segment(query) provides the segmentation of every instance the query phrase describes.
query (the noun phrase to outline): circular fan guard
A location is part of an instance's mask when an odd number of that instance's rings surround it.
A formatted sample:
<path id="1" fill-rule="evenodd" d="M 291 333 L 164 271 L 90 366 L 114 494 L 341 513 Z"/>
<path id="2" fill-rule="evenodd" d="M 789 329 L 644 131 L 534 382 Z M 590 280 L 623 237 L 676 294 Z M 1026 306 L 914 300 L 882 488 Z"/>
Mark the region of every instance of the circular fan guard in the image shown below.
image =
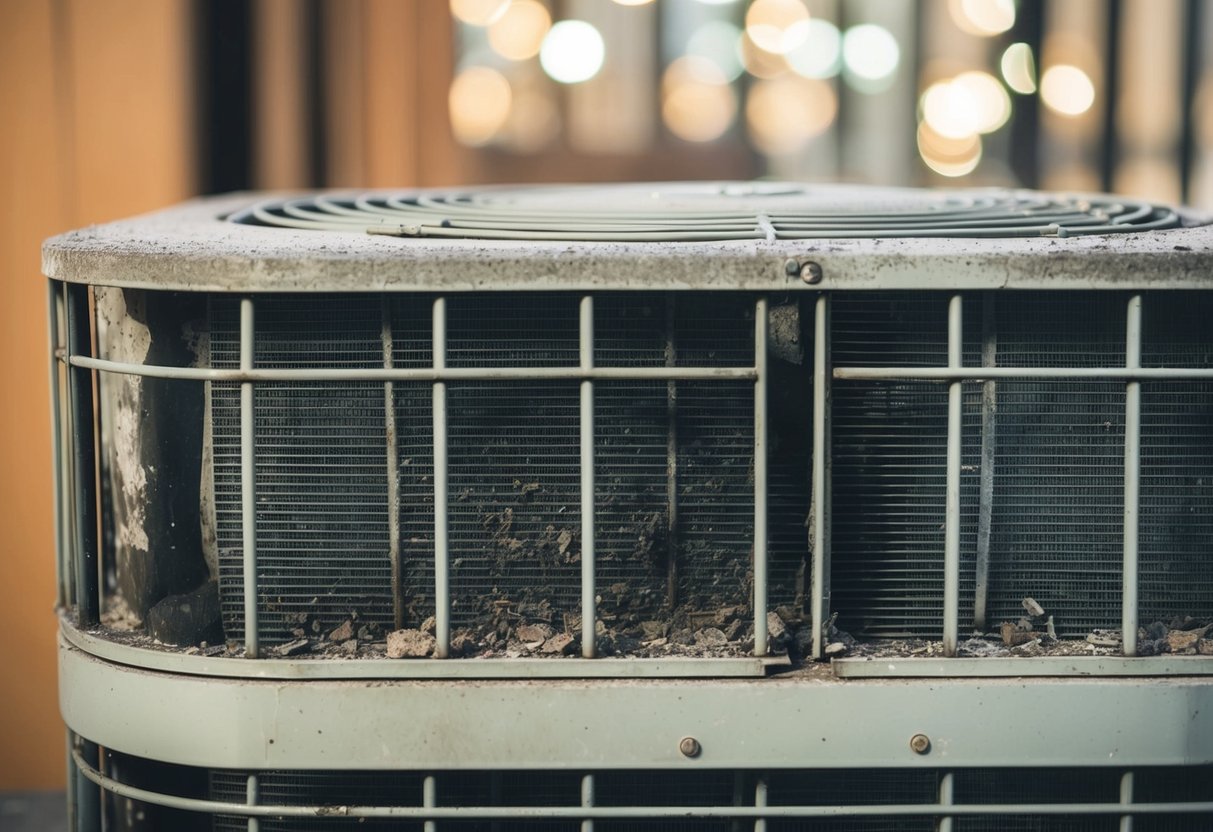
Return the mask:
<path id="1" fill-rule="evenodd" d="M 1024 191 L 938 192 L 756 183 L 699 185 L 688 183 L 671 185 L 564 186 L 414 194 L 311 195 L 261 203 L 228 218 L 235 223 L 307 230 L 352 231 L 406 237 L 500 240 L 650 242 L 932 237 L 997 238 L 1110 234 L 1179 227 L 1181 217 L 1171 208 L 1111 197 L 1073 197 Z"/>

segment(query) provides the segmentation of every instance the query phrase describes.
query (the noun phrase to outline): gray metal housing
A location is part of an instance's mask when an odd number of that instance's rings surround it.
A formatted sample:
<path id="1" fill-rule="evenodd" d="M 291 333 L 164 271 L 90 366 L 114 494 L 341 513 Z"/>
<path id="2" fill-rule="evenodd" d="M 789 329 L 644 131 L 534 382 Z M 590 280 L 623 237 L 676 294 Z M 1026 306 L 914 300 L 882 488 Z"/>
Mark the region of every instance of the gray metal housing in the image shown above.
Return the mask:
<path id="1" fill-rule="evenodd" d="M 1213 815 L 1213 797 L 1134 806 L 1133 770 L 1142 766 L 1213 766 L 1213 657 L 1137 658 L 1136 542 L 1129 539 L 1136 512 L 1134 420 L 1142 380 L 1213 378 L 1213 369 L 1140 367 L 1141 292 L 1213 289 L 1213 227 L 1194 214 L 1182 214 L 1183 228 L 1111 235 L 994 239 L 915 238 L 614 243 L 422 239 L 248 226 L 223 220 L 267 196 L 239 194 L 197 201 L 151 215 L 48 239 L 42 257 L 55 305 L 64 284 L 254 296 L 284 292 L 702 291 L 739 289 L 764 295 L 806 292 L 818 337 L 813 376 L 813 491 L 829 494 L 829 387 L 853 378 L 940 381 L 949 389 L 948 513 L 943 646 L 949 657 L 957 651 L 959 399 L 962 380 L 1072 378 L 1076 369 L 962 367 L 960 292 L 994 290 L 1117 290 L 1129 292 L 1125 366 L 1089 370 L 1089 377 L 1125 383 L 1125 478 L 1124 657 L 1057 659 L 852 659 L 764 678 L 769 662 L 755 656 L 706 667 L 586 658 L 559 663 L 422 661 L 415 664 L 218 658 L 125 646 L 64 615 L 60 645 L 60 708 L 77 743 L 69 754 L 81 829 L 89 829 L 96 784 L 123 798 L 215 814 L 223 808 L 124 784 L 97 765 L 96 745 L 139 758 L 202 768 L 250 770 L 247 803 L 226 808 L 238 816 L 332 816 L 334 807 L 258 807 L 257 772 L 274 769 L 426 771 L 423 807 L 342 807 L 341 817 L 476 818 L 490 815 L 439 808 L 433 794 L 442 772 L 470 769 L 574 770 L 585 773 L 578 805 L 500 816 L 594 820 L 637 816 L 594 804 L 594 771 L 937 768 L 941 781 L 935 803 L 885 808 L 900 818 L 934 814 L 947 829 L 954 815 L 1083 814 L 1131 817 L 1139 811 L 1202 819 Z M 832 291 L 950 290 L 947 367 L 833 368 L 825 339 Z M 956 805 L 951 772 L 965 767 L 1109 767 L 1121 772 L 1120 801 L 1101 804 Z M 767 807 L 766 779 L 759 775 L 753 793 L 734 806 L 687 812 L 666 806 L 652 816 L 734 817 L 763 823 L 766 818 L 874 815 L 860 805 Z M 52 306 L 52 338 L 68 376 L 85 379 L 93 370 L 156 376 L 157 369 L 100 362 L 78 338 L 59 340 L 60 318 Z M 166 377 L 241 382 L 251 412 L 252 385 L 275 377 L 273 370 L 255 370 L 250 357 L 237 369 L 176 368 Z M 607 376 L 583 356 L 594 331 L 592 299 L 582 303 L 582 365 L 567 372 L 591 398 L 595 379 Z M 828 574 L 829 524 L 817 510 L 810 529 L 816 577 Z M 813 585 L 814 656 L 823 656 L 830 587 Z M 437 364 L 415 376 L 439 388 L 458 375 Z M 71 607 L 73 566 L 61 553 L 61 603 Z M 904 192 L 846 192 L 859 202 L 910 198 Z M 755 630 L 765 644 L 766 609 L 756 601 Z M 399 370 L 365 374 L 369 380 L 413 379 Z M 763 356 L 741 378 L 764 380 Z M 594 605 L 592 556 L 583 604 Z M 69 483 L 66 446 L 58 474 Z M 251 332 L 253 300 L 241 303 Z M 60 521 L 56 532 L 70 537 L 73 523 Z M 52 382 L 58 415 L 59 365 Z M 763 355 L 767 328 L 755 326 Z M 255 587 L 257 561 L 245 561 Z"/>

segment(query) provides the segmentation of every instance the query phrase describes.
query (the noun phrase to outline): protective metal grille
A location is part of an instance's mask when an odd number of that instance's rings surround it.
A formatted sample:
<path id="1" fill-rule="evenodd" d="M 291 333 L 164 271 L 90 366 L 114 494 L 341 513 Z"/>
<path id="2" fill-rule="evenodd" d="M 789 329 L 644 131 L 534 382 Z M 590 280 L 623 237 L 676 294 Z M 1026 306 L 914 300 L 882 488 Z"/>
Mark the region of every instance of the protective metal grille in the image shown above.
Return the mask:
<path id="1" fill-rule="evenodd" d="M 1116 628 L 1121 620 L 1124 492 L 1125 389 L 1122 381 L 1063 379 L 964 383 L 960 495 L 960 621 L 965 627 L 973 608 L 978 530 L 984 511 L 988 525 L 988 622 L 1019 619 L 1025 595 L 1037 599 L 1054 619 L 1061 635 L 1080 636 L 1094 628 Z M 833 389 L 833 606 L 843 627 L 871 636 L 938 637 L 941 628 L 947 423 L 947 387 L 924 381 L 847 381 Z M 1213 501 L 1209 493 L 1213 441 L 1209 384 L 1170 382 L 1144 385 L 1142 438 L 1142 614 L 1147 620 L 1213 615 L 1209 562 Z M 1057 293 L 995 296 L 990 293 L 965 297 L 964 366 L 1086 368 L 1125 366 L 1124 297 L 1116 294 Z M 872 293 L 833 296 L 832 358 L 836 367 L 938 367 L 947 365 L 946 294 Z M 1207 299 L 1148 296 L 1143 354 L 1152 366 L 1208 367 L 1211 349 L 1205 328 Z M 982 438 L 992 441 L 993 453 L 983 465 Z M 980 485 L 984 474 L 991 480 L 984 499 Z"/>
<path id="2" fill-rule="evenodd" d="M 294 629 L 309 629 L 313 622 L 338 622 L 351 615 L 384 625 L 391 623 L 393 607 L 389 535 L 384 384 L 354 381 L 339 385 L 276 382 L 257 386 L 255 393 L 255 425 L 260 627 L 268 643 L 291 640 Z M 311 296 L 276 297 L 262 308 L 255 357 L 258 366 L 367 368 L 384 366 L 381 300 L 372 296 Z M 239 383 L 216 382 L 211 390 L 221 597 L 226 631 L 240 634 L 244 622 L 241 544 Z M 218 298 L 213 305 L 212 363 L 219 368 L 239 366 L 238 305 Z"/>
<path id="3" fill-rule="evenodd" d="M 1118 233 L 1177 226 L 1180 220 L 1172 210 L 1143 203 L 1103 198 L 1078 198 L 1005 191 L 979 191 L 943 196 L 897 191 L 843 191 L 828 187 L 815 187 L 680 183 L 637 186 L 602 186 L 591 188 L 540 188 L 418 194 L 321 195 L 267 202 L 230 216 L 231 222 L 311 230 L 343 230 L 413 237 L 449 237 L 483 239 L 603 241 L 692 241 L 696 240 L 921 237 L 1020 237 Z"/>
<path id="4" fill-rule="evenodd" d="M 1123 827 L 1118 813 L 1072 813 L 1065 808 L 1074 804 L 1119 805 L 1124 789 L 1124 772 L 1113 769 L 981 768 L 947 772 L 929 769 L 802 770 L 606 771 L 593 774 L 594 807 L 637 807 L 636 816 L 625 820 L 601 818 L 594 821 L 595 830 L 728 830 L 753 828 L 753 819 L 644 817 L 643 807 L 670 808 L 753 807 L 759 788 L 772 811 L 765 828 L 782 832 L 895 832 L 936 829 L 940 818 L 949 815 L 940 797 L 945 778 L 950 780 L 952 805 L 1022 805 L 1023 810 L 984 814 L 959 814 L 951 819 L 954 828 L 971 832 L 1112 832 Z M 435 807 L 503 807 L 502 817 L 490 820 L 438 820 L 436 828 L 465 830 L 582 829 L 580 820 L 510 819 L 510 807 L 567 807 L 581 805 L 582 774 L 567 771 L 471 772 L 434 772 Z M 367 805 L 422 807 L 423 777 L 415 772 L 256 772 L 259 800 L 263 804 L 352 806 Z M 1213 769 L 1207 766 L 1136 769 L 1131 787 L 1133 804 L 1198 802 L 1213 799 Z M 322 819 L 261 819 L 262 832 L 292 829 L 327 830 L 362 829 L 421 830 L 421 821 L 331 817 Z M 1133 828 L 1187 832 L 1207 829 L 1208 815 L 1178 811 L 1164 814 L 1137 813 Z M 244 803 L 249 772 L 209 771 L 209 799 Z M 780 807 L 844 807 L 833 817 L 778 817 Z M 212 820 L 214 832 L 244 832 L 246 819 L 233 815 L 218 815 Z M 910 814 L 893 807 L 937 806 L 938 814 Z M 848 816 L 848 809 L 868 809 L 889 806 L 889 813 Z"/>
<path id="5" fill-rule="evenodd" d="M 1198 382 L 1187 384 L 1142 384 L 1141 587 L 1142 616 L 1147 621 L 1181 618 L 1213 607 L 1213 435 L 1213 382 Z M 1183 293 L 1153 297 L 1144 312 L 1143 366 L 1213 367 L 1213 339 L 1208 331 L 1213 317 L 1213 298 L 1206 293 Z"/>
<path id="6" fill-rule="evenodd" d="M 344 381 L 259 383 L 254 400 L 260 641 L 270 645 L 328 630 L 349 617 L 382 628 L 419 625 L 434 612 L 433 387 L 429 382 Z M 754 381 L 602 380 L 595 385 L 596 576 L 600 616 L 621 651 L 643 638 L 681 630 L 685 637 L 712 620 L 744 619 L 751 606 L 754 499 Z M 547 623 L 558 631 L 578 629 L 581 586 L 580 417 L 578 380 L 452 380 L 446 384 L 451 623 L 475 636 L 524 622 Z M 257 300 L 256 367 L 424 368 L 433 362 L 429 296 L 269 296 Z M 755 364 L 754 298 L 738 294 L 602 294 L 595 315 L 594 360 L 601 367 L 747 368 Z M 577 367 L 580 355 L 577 295 L 558 293 L 452 295 L 447 304 L 446 367 L 458 369 Z M 789 606 L 802 602 L 809 451 L 796 410 L 772 417 L 769 530 L 772 603 Z M 211 388 L 217 525 L 225 628 L 233 639 L 243 633 L 239 383 L 213 382 Z M 212 304 L 212 362 L 217 369 L 238 367 L 239 302 L 218 297 Z M 788 365 L 783 393 L 807 402 L 810 379 L 799 366 Z"/>

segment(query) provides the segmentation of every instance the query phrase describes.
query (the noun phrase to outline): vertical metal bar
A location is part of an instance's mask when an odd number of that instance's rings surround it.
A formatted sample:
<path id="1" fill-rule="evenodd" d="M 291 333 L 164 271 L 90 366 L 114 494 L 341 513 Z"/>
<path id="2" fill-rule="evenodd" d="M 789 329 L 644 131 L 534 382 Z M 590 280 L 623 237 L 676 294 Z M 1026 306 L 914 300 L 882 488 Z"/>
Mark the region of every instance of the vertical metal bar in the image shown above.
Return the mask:
<path id="1" fill-rule="evenodd" d="M 432 415 L 433 421 L 434 525 L 434 567 L 436 638 L 435 657 L 448 658 L 450 651 L 450 617 L 448 475 L 447 392 L 445 382 L 435 381 L 433 385 Z M 432 303 L 432 358 L 434 370 L 443 370 L 446 366 L 447 319 L 446 298 L 437 296 Z"/>
<path id="2" fill-rule="evenodd" d="M 256 537 L 256 497 L 254 387 L 252 382 L 241 382 L 240 422 L 241 426 L 241 475 L 243 580 L 246 656 L 257 659 L 259 653 L 259 618 Z M 255 311 L 253 299 L 245 296 L 240 302 L 240 369 L 252 370 L 254 366 Z"/>
<path id="3" fill-rule="evenodd" d="M 426 775 L 423 780 L 422 795 L 423 808 L 437 808 L 437 784 L 436 777 L 432 775 Z M 437 821 L 426 819 L 423 825 L 424 832 L 437 832 Z"/>
<path id="4" fill-rule="evenodd" d="M 79 622 L 83 628 L 98 624 L 100 609 L 98 547 L 98 490 L 93 379 L 91 371 L 80 368 L 69 369 L 70 415 L 73 447 L 75 492 L 73 498 L 75 505 L 75 558 L 77 582 L 76 603 Z M 68 289 L 68 355 L 92 355 L 88 287 L 83 285 L 71 285 Z"/>
<path id="5" fill-rule="evenodd" d="M 397 630 L 404 626 L 404 618 L 401 575 L 399 472 L 394 387 L 393 381 L 386 381 L 384 387 L 385 451 L 389 545 L 394 626 Z M 381 335 L 384 369 L 394 368 L 394 345 L 390 299 L 386 292 L 381 298 Z"/>
<path id="6" fill-rule="evenodd" d="M 960 495 L 962 404 L 962 382 L 955 380 L 949 383 L 946 476 L 946 496 L 943 617 L 943 651 L 946 656 L 956 656 L 958 640 L 960 533 Z M 963 351 L 963 298 L 959 293 L 950 298 L 948 312 L 948 359 L 950 368 L 962 367 Z"/>
<path id="7" fill-rule="evenodd" d="M 757 778 L 755 785 L 754 804 L 756 809 L 762 810 L 768 807 L 768 781 L 766 773 L 760 773 Z M 754 832 L 766 832 L 767 828 L 767 821 L 765 817 L 759 814 L 755 816 L 754 825 Z"/>
<path id="8" fill-rule="evenodd" d="M 666 531 L 667 557 L 667 598 L 671 609 L 676 605 L 678 593 L 678 502 L 677 493 L 678 485 L 677 382 L 672 380 L 667 383 L 667 525 Z M 676 316 L 675 293 L 666 294 L 666 323 L 665 366 L 676 367 L 677 357 L 675 335 Z"/>
<path id="9" fill-rule="evenodd" d="M 593 774 L 583 774 L 581 781 L 581 804 L 582 808 L 589 809 L 594 807 L 595 803 L 595 783 Z M 594 820 L 587 818 L 582 820 L 581 825 L 581 832 L 594 832 Z"/>
<path id="10" fill-rule="evenodd" d="M 582 596 L 581 605 L 582 627 L 581 650 L 584 658 L 593 658 L 596 654 L 596 584 L 595 519 L 594 390 L 593 381 L 587 378 L 580 382 L 580 446 L 582 551 L 581 556 L 581 578 Z M 594 368 L 594 314 L 593 295 L 584 295 L 580 303 L 580 367 L 585 372 Z"/>
<path id="11" fill-rule="evenodd" d="M 68 601 L 66 586 L 66 569 L 64 563 L 65 552 L 63 530 L 64 503 L 63 498 L 63 454 L 61 426 L 60 363 L 59 355 L 61 347 L 58 317 L 58 282 L 47 279 L 48 293 L 49 389 L 51 408 L 52 462 L 54 475 L 53 488 L 54 536 L 57 606 L 66 608 Z"/>
<path id="12" fill-rule="evenodd" d="M 767 380 L 768 301 L 764 296 L 755 301 L 755 347 L 754 358 L 756 374 L 754 396 L 754 463 L 753 596 L 754 624 L 754 656 L 763 656 L 768 654 L 768 637 L 767 614 L 768 592 L 767 546 L 768 542 L 767 519 L 767 448 Z"/>
<path id="13" fill-rule="evenodd" d="M 1123 651 L 1125 656 L 1137 656 L 1138 614 L 1138 568 L 1141 426 L 1141 381 L 1128 380 L 1126 384 L 1124 467 L 1124 520 L 1123 543 L 1122 630 Z M 1134 294 L 1128 301 L 1126 319 L 1126 369 L 1136 369 L 1141 367 L 1142 297 Z"/>
<path id="14" fill-rule="evenodd" d="M 988 582 L 992 525 L 992 508 L 997 435 L 997 385 L 994 379 L 984 381 L 982 389 L 980 478 L 979 487 L 979 511 L 976 546 L 975 587 L 973 626 L 977 631 L 984 631 L 987 625 Z M 996 293 L 986 292 L 982 299 L 982 367 L 995 367 L 997 362 Z"/>
<path id="15" fill-rule="evenodd" d="M 254 774 L 249 774 L 247 778 L 246 789 L 246 803 L 250 806 L 256 806 L 259 801 L 259 788 L 258 777 Z M 258 817 L 254 816 L 249 816 L 247 820 L 247 828 L 248 832 L 259 832 L 260 827 Z"/>
<path id="16" fill-rule="evenodd" d="M 942 773 L 940 779 L 938 801 L 941 807 L 949 807 L 954 805 L 954 775 L 951 771 Z M 949 815 L 941 815 L 937 827 L 937 832 L 953 832 L 953 817 Z"/>
<path id="17" fill-rule="evenodd" d="M 811 611 L 813 626 L 813 659 L 822 659 L 829 634 L 825 632 L 825 623 L 830 613 L 830 577 L 831 459 L 830 322 L 830 300 L 828 294 L 821 294 L 816 299 L 814 325 L 813 430 L 811 533 L 812 555 Z"/>
<path id="18" fill-rule="evenodd" d="M 74 788 L 76 799 L 76 819 L 75 832 L 101 832 L 101 788 L 88 780 L 78 768 L 73 767 L 75 780 Z M 99 749 L 96 744 L 77 736 L 77 749 L 84 760 L 95 767 L 99 767 Z"/>
<path id="19" fill-rule="evenodd" d="M 58 297 L 63 326 L 60 380 L 60 395 L 67 400 L 66 410 L 61 415 L 60 429 L 64 444 L 64 457 L 61 463 L 62 485 L 60 492 L 64 507 L 63 536 L 66 594 L 69 606 L 75 606 L 80 583 L 78 575 L 76 506 L 77 492 L 75 463 L 76 453 L 75 438 L 73 434 L 72 397 L 71 383 L 74 371 L 67 362 L 70 351 L 68 340 L 70 336 L 70 318 L 68 292 L 68 284 L 64 283 Z"/>
<path id="20" fill-rule="evenodd" d="M 1132 805 L 1134 801 L 1134 773 L 1130 769 L 1122 773 L 1120 784 L 1120 803 L 1127 807 Z M 1125 814 L 1120 817 L 1119 832 L 1132 832 L 1133 828 L 1133 818 L 1131 814 Z"/>

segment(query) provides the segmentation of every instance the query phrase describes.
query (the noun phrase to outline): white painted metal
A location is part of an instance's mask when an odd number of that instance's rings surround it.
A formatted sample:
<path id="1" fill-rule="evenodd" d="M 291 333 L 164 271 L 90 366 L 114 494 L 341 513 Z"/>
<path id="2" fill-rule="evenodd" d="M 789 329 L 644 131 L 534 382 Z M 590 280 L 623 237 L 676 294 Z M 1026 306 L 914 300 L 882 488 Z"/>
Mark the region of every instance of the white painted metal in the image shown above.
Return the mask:
<path id="1" fill-rule="evenodd" d="M 1213 684 L 1196 677 L 988 679 L 830 680 L 789 673 L 756 682 L 732 679 L 643 680 L 609 679 L 508 680 L 311 680 L 303 684 L 287 680 L 209 679 L 135 669 L 104 661 L 64 644 L 60 650 L 60 707 L 66 723 L 73 730 L 113 750 L 162 761 L 210 767 L 257 769 L 541 769 L 750 768 L 1005 766 L 1009 760 L 1030 760 L 1035 766 L 1190 765 L 1213 763 L 1213 732 L 1206 729 L 1213 706 Z M 1090 720 L 1074 717 L 1078 713 L 1149 714 L 1149 718 L 1118 720 L 1114 730 L 1092 730 Z M 914 732 L 928 735 L 933 743 L 930 755 L 914 754 L 907 740 Z M 692 760 L 678 751 L 681 738 L 695 736 L 704 751 Z"/>
<path id="2" fill-rule="evenodd" d="M 434 493 L 434 579 L 436 636 L 435 657 L 449 658 L 450 644 L 449 519 L 448 506 L 449 492 L 447 398 L 446 383 L 436 377 L 432 392 L 433 467 Z M 438 297 L 433 300 L 432 315 L 432 360 L 435 374 L 446 369 L 447 316 L 445 297 Z"/>
<path id="3" fill-rule="evenodd" d="M 240 447 L 243 589 L 244 603 L 244 635 L 246 655 L 256 659 L 259 655 L 259 618 L 256 531 L 256 477 L 254 393 L 253 383 L 242 382 L 240 392 Z M 243 371 L 252 370 L 255 360 L 255 315 L 253 299 L 245 297 L 240 302 L 240 366 Z"/>
<path id="4" fill-rule="evenodd" d="M 754 656 L 765 656 L 769 653 L 768 634 L 768 502 L 767 498 L 768 480 L 767 396 L 768 356 L 768 300 L 761 296 L 755 303 L 755 347 L 754 360 L 756 372 L 754 395 L 754 453 L 753 460 L 754 476 L 753 576 L 754 644 Z"/>
<path id="5" fill-rule="evenodd" d="M 830 380 L 830 302 L 828 294 L 823 293 L 816 299 L 814 322 L 814 367 L 812 428 L 813 432 L 812 472 L 811 477 L 812 520 L 811 539 L 812 545 L 811 608 L 813 641 L 812 652 L 815 659 L 823 659 L 826 642 L 825 623 L 830 613 L 830 567 L 831 467 L 830 417 L 831 405 Z"/>
<path id="6" fill-rule="evenodd" d="M 581 552 L 581 655 L 587 659 L 596 657 L 597 625 L 595 511 L 595 488 L 594 381 L 586 376 L 580 383 L 579 437 L 580 441 Z M 579 346 L 580 368 L 584 375 L 594 368 L 594 303 L 591 294 L 581 297 L 579 317 Z"/>
<path id="7" fill-rule="evenodd" d="M 945 656 L 956 656 L 958 639 L 960 550 L 960 486 L 962 439 L 962 382 L 954 379 L 949 383 L 946 470 L 945 544 L 943 571 L 943 649 Z M 951 297 L 948 310 L 948 362 L 950 370 L 960 368 L 963 362 L 963 297 L 958 294 Z"/>
<path id="8" fill-rule="evenodd" d="M 1136 656 L 1138 637 L 1138 569 L 1141 432 L 1141 381 L 1134 379 L 1126 381 L 1125 437 L 1124 448 L 1124 508 L 1122 598 L 1122 641 L 1124 656 Z M 1126 369 L 1133 370 L 1141 367 L 1142 317 L 1142 295 L 1133 295 L 1128 302 L 1126 321 Z"/>

